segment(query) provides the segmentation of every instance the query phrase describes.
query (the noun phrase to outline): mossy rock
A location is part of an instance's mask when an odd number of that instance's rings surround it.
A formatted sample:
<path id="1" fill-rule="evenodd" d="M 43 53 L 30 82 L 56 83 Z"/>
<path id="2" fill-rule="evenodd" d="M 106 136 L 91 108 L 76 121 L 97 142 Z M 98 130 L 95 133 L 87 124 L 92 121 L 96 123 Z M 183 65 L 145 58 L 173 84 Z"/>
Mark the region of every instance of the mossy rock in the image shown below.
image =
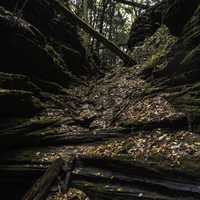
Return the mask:
<path id="1" fill-rule="evenodd" d="M 3 117 L 8 116 L 22 116 L 31 115 L 44 109 L 44 105 L 42 104 L 38 98 L 34 97 L 32 92 L 29 92 L 21 90 L 12 90 L 0 89 L 0 115 Z"/>
<path id="2" fill-rule="evenodd" d="M 64 60 L 62 63 L 62 58 L 59 53 L 55 54 L 56 50 L 52 50 L 53 48 L 46 40 L 45 36 L 35 27 L 28 22 L 20 18 L 16 18 L 13 13 L 7 14 L 6 10 L 4 10 L 4 14 L 0 15 L 0 39 L 1 45 L 0 49 L 1 57 L 1 70 L 2 72 L 35 76 L 40 78 L 46 80 L 54 81 L 66 86 L 70 83 L 70 74 L 65 66 Z"/>
<path id="3" fill-rule="evenodd" d="M 176 36 L 180 36 L 181 35 L 185 25 L 190 18 L 191 18 L 199 3 L 199 0 L 189 0 L 191 1 L 185 0 L 168 0 L 168 4 L 165 8 L 164 16 L 164 24 L 166 24 L 169 28 L 171 33 Z"/>
<path id="4" fill-rule="evenodd" d="M 188 128 L 188 120 L 186 116 L 182 115 L 183 116 L 173 117 L 171 116 L 167 118 L 155 120 L 147 121 L 148 120 L 139 121 L 134 119 L 127 120 L 121 123 L 120 125 L 123 127 L 129 128 L 132 130 L 152 130 L 158 128 L 170 129 L 175 130 L 181 129 Z"/>
<path id="5" fill-rule="evenodd" d="M 21 90 L 30 91 L 34 93 L 37 93 L 41 91 L 39 87 L 33 83 L 31 81 L 29 77 L 23 75 L 17 74 L 11 74 L 0 72 L 0 88 L 7 89 L 17 90 Z"/>
<path id="6" fill-rule="evenodd" d="M 59 84 L 55 82 L 48 81 L 37 79 L 33 79 L 35 78 L 31 79 L 34 80 L 32 81 L 38 85 L 36 86 L 39 86 L 42 90 L 42 91 L 54 94 L 64 94 L 62 95 L 66 94 L 66 91 L 64 87 L 63 87 Z"/>
<path id="7" fill-rule="evenodd" d="M 200 132 L 199 119 L 200 121 L 200 89 L 199 85 L 200 69 L 199 70 L 200 62 L 200 30 L 199 32 L 200 24 L 200 4 L 198 0 L 193 0 L 190 2 L 186 0 L 175 0 L 177 1 L 168 0 L 168 7 L 164 22 L 173 34 L 180 37 L 171 45 L 164 45 L 165 48 L 158 48 L 158 51 L 153 53 L 149 58 L 145 64 L 144 69 L 142 74 L 145 79 L 151 83 L 145 91 L 146 96 L 155 92 L 169 94 L 166 99 L 179 111 L 185 113 L 188 119 L 188 128 L 193 131 Z M 154 90 L 158 88 L 158 91 Z"/>
<path id="8" fill-rule="evenodd" d="M 200 9 L 200 5 L 199 5 L 191 19 L 190 19 L 184 27 L 183 33 L 182 36 L 183 43 L 185 47 L 190 47 L 190 48 L 194 47 L 198 44 L 200 43 L 200 20 L 199 15 Z"/>
<path id="9" fill-rule="evenodd" d="M 186 55 L 181 63 L 181 65 L 189 67 L 193 66 L 192 70 L 194 70 L 195 66 L 197 68 L 199 68 L 200 62 L 199 55 L 200 57 L 200 43 L 198 46 L 187 53 L 187 55 Z"/>
<path id="10" fill-rule="evenodd" d="M 15 126 L 13 123 L 13 126 L 8 128 L 8 127 L 1 130 L 0 133 L 0 134 L 4 133 L 9 134 L 7 133 L 18 134 L 23 134 L 23 133 L 27 134 L 32 132 L 37 131 L 43 130 L 52 126 L 53 126 L 58 123 L 60 119 L 56 118 L 54 119 L 47 117 L 35 117 L 31 118 L 25 118 L 21 120 L 16 119 L 16 121 Z"/>

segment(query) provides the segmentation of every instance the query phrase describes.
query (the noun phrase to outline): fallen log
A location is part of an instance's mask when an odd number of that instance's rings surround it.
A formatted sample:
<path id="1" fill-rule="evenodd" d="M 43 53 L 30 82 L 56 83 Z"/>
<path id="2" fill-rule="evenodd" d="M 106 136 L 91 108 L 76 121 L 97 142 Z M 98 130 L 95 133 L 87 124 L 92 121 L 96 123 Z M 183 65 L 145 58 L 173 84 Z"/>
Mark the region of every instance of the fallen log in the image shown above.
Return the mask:
<path id="1" fill-rule="evenodd" d="M 45 199 L 48 195 L 48 193 L 51 187 L 54 183 L 55 181 L 58 177 L 62 173 L 63 167 L 65 164 L 64 160 L 60 159 L 55 160 L 52 164 L 48 169 L 43 176 L 43 177 L 38 180 L 37 181 L 33 186 L 25 195 L 23 198 L 23 200 L 45 200 Z"/>
<path id="2" fill-rule="evenodd" d="M 86 193 L 92 198 L 99 199 L 115 199 L 119 200 L 124 199 L 130 199 L 167 200 L 174 200 L 178 199 L 185 200 L 191 199 L 196 200 L 200 198 L 199 178 L 193 174 L 188 174 L 183 171 L 170 168 L 158 167 L 146 164 L 141 162 L 129 161 L 117 159 L 103 158 L 93 157 L 95 158 L 82 157 L 79 161 L 79 168 L 75 172 L 73 176 L 72 186 L 78 188 L 82 190 Z"/>
<path id="3" fill-rule="evenodd" d="M 180 115 L 182 116 L 171 116 L 167 118 L 162 119 L 158 119 L 150 121 L 136 121 L 128 120 L 121 123 L 120 125 L 125 128 L 132 128 L 132 130 L 152 130 L 158 128 L 173 130 L 177 130 L 182 129 L 180 130 L 188 129 L 188 120 L 186 116 L 184 115 Z"/>
<path id="4" fill-rule="evenodd" d="M 149 163 L 144 163 L 131 160 L 127 160 L 115 158 L 87 157 L 77 157 L 75 168 L 72 174 L 70 186 L 80 189 L 86 193 L 91 199 L 104 200 L 109 200 L 113 199 L 120 200 L 125 199 L 130 200 L 134 199 L 159 200 L 200 200 L 200 183 L 199 185 L 200 176 L 195 172 L 199 170 L 196 168 L 191 174 L 185 169 L 182 170 L 178 169 L 161 166 L 156 166 Z M 29 163 L 29 165 L 19 164 L 19 167 L 9 167 L 9 165 L 0 166 L 0 185 L 6 185 L 11 189 L 20 186 L 20 179 L 14 179 L 17 182 L 13 183 L 13 175 L 16 177 L 23 177 L 25 182 L 31 184 L 34 175 L 37 176 L 41 176 L 44 172 L 47 166 L 43 166 L 39 163 L 34 162 L 34 164 Z M 9 179 L 10 184 L 7 183 Z"/>
<path id="5" fill-rule="evenodd" d="M 67 161 L 69 162 L 65 162 L 65 164 L 63 168 L 64 173 L 65 173 L 61 189 L 63 193 L 67 193 L 69 188 L 69 186 L 71 182 L 71 178 L 72 172 L 75 167 L 75 159 L 74 157 L 70 157 L 72 158 Z"/>
<path id="6" fill-rule="evenodd" d="M 110 50 L 118 56 L 124 61 L 124 64 L 131 66 L 137 63 L 130 57 L 130 56 L 125 53 L 112 42 L 110 41 L 103 35 L 97 31 L 91 26 L 85 22 L 78 16 L 76 15 L 63 4 L 58 0 L 54 0 L 55 6 L 56 6 L 63 11 L 63 13 L 70 17 L 75 21 L 76 21 L 79 26 L 86 32 L 94 37 L 101 42 Z"/>
<path id="7" fill-rule="evenodd" d="M 55 146 L 70 145 L 74 145 L 90 143 L 96 143 L 103 142 L 110 139 L 115 138 L 125 137 L 129 135 L 128 134 L 126 135 L 122 133 L 115 132 L 111 133 L 106 132 L 106 133 L 93 134 L 89 133 L 84 133 L 75 135 L 67 133 L 60 133 L 56 134 L 52 131 L 50 130 L 47 132 L 43 130 L 38 130 L 38 131 L 21 135 L 19 134 L 4 134 L 2 137 L 0 134 L 0 149 L 3 149 L 5 152 L 5 149 L 14 148 L 31 147 L 38 146 L 42 147 L 43 146 Z"/>

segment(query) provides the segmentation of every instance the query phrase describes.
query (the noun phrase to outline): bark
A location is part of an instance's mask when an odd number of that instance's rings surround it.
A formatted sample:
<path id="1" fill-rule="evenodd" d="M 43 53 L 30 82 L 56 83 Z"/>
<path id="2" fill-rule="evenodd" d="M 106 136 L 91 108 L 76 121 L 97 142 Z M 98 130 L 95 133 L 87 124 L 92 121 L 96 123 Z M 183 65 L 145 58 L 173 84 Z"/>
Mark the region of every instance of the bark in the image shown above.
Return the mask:
<path id="1" fill-rule="evenodd" d="M 78 157 L 76 161 L 75 169 L 72 174 L 71 179 L 70 186 L 81 189 L 93 199 L 102 199 L 100 200 L 109 199 L 115 199 L 120 200 L 125 199 L 130 200 L 134 199 L 157 200 L 186 200 L 190 199 L 195 200 L 199 200 L 200 196 L 200 186 L 199 181 L 198 166 L 191 171 L 186 169 L 179 169 L 161 166 L 153 166 L 155 165 L 134 161 L 129 158 L 125 159 L 113 158 L 87 157 Z M 7 164 L 0 165 L 0 186 L 9 187 L 10 190 L 17 189 L 18 185 L 24 182 L 30 185 L 34 176 L 41 176 L 46 168 L 39 163 L 31 163 L 24 165 L 15 163 L 15 166 Z M 14 182 L 13 181 L 13 177 L 15 177 Z"/>
<path id="2" fill-rule="evenodd" d="M 118 3 L 120 3 L 135 7 L 142 9 L 147 9 L 151 6 L 147 5 L 146 5 L 139 3 L 127 0 L 114 0 Z"/>
<path id="3" fill-rule="evenodd" d="M 136 62 L 129 56 L 118 48 L 114 43 L 110 41 L 100 33 L 95 30 L 88 24 L 84 22 L 81 18 L 76 15 L 61 3 L 57 0 L 54 0 L 55 6 L 58 6 L 63 12 L 64 13 L 72 18 L 73 18 L 73 20 L 77 22 L 82 29 L 94 37 L 101 42 L 110 50 L 117 55 L 123 60 L 126 65 L 131 65 L 129 66 L 136 64 Z"/>
<path id="4" fill-rule="evenodd" d="M 161 200 L 175 200 L 179 199 L 184 200 L 192 199 L 195 200 L 199 199 L 200 195 L 200 191 L 199 187 L 198 178 L 193 175 L 190 175 L 182 171 L 177 170 L 165 167 L 157 167 L 153 166 L 143 163 L 127 160 L 104 158 L 92 157 L 90 158 L 86 157 L 82 157 L 79 161 L 80 168 L 78 168 L 77 173 L 73 175 L 72 180 L 72 186 L 79 188 L 89 195 L 91 199 L 115 199 L 120 200 L 125 199 L 129 200 L 136 199 Z"/>
<path id="5" fill-rule="evenodd" d="M 23 200 L 45 200 L 45 199 L 48 195 L 48 193 L 51 187 L 54 183 L 58 177 L 61 173 L 65 162 L 61 159 L 57 159 L 57 160 L 52 163 L 52 164 L 45 173 L 42 177 L 43 178 L 38 179 L 37 181 L 32 187 L 25 195 L 23 198 Z"/>
<path id="6" fill-rule="evenodd" d="M 117 4 L 113 3 L 109 6 L 112 7 L 110 9 L 110 13 L 109 18 L 110 16 L 109 23 L 110 27 L 109 28 L 109 37 L 108 37 L 110 41 L 112 39 L 113 25 L 113 18 L 115 14 L 116 5 Z"/>

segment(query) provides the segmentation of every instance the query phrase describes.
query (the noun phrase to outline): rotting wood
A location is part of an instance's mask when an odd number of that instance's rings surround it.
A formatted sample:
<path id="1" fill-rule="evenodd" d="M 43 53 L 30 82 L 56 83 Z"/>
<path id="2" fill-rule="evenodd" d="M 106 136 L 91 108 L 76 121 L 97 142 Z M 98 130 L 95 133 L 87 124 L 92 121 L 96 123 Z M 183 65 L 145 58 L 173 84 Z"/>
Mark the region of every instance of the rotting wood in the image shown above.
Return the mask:
<path id="1" fill-rule="evenodd" d="M 97 31 L 91 26 L 85 22 L 78 16 L 71 11 L 64 5 L 58 0 L 54 0 L 55 6 L 56 6 L 63 11 L 63 13 L 71 17 L 75 21 L 76 21 L 79 26 L 85 31 L 94 37 L 101 42 L 110 50 L 122 59 L 125 65 L 131 66 L 137 63 L 132 59 L 132 58 L 117 47 L 114 43 L 110 41 L 104 36 Z"/>
<path id="2" fill-rule="evenodd" d="M 184 169 L 180 170 L 162 166 L 156 166 L 151 164 L 139 162 L 131 160 L 125 160 L 117 158 L 88 157 L 87 157 L 76 157 L 75 169 L 72 174 L 70 186 L 81 189 L 93 199 L 115 199 L 119 200 L 123 199 L 132 200 L 130 199 L 166 200 L 189 200 L 187 199 L 196 200 L 200 199 L 200 187 L 199 182 L 200 174 L 191 173 Z M 36 171 L 34 167 L 26 164 L 26 168 L 24 168 L 20 171 L 13 167 L 15 173 L 23 175 L 30 171 Z M 38 163 L 37 172 L 37 176 L 44 173 L 44 167 L 40 167 L 42 163 Z M 5 177 L 12 182 L 12 177 L 8 176 L 8 172 L 1 177 L 1 183 L 3 177 Z M 31 172 L 28 179 L 27 174 L 25 180 L 30 182 L 34 173 Z M 4 171 L 11 171 L 8 167 Z M 12 184 L 14 188 L 16 185 Z"/>
<path id="3" fill-rule="evenodd" d="M 60 158 L 58 159 L 51 164 L 53 165 L 50 166 L 42 177 L 36 181 L 36 182 L 32 187 L 25 195 L 22 200 L 44 200 L 48 195 L 48 193 L 51 187 L 54 183 L 55 181 L 62 172 L 63 171 L 63 167 L 65 164 L 64 160 Z"/>
<path id="4" fill-rule="evenodd" d="M 164 168 L 150 165 L 140 162 L 108 158 L 92 157 L 82 157 L 79 161 L 79 165 L 80 167 L 74 175 L 73 179 L 72 186 L 77 187 L 87 193 L 91 198 L 100 199 L 115 199 L 119 200 L 124 199 L 131 199 L 168 200 L 186 200 L 191 199 L 196 200 L 200 198 L 200 193 L 198 177 L 192 174 L 188 174 L 183 171 L 176 170 L 168 167 Z"/>

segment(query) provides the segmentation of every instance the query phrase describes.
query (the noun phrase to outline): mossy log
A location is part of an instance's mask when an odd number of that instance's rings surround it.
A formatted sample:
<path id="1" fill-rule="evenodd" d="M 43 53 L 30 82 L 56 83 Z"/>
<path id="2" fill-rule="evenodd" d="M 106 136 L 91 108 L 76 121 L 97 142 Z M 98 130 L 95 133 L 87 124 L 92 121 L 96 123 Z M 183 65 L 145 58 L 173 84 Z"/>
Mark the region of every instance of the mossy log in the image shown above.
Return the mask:
<path id="1" fill-rule="evenodd" d="M 55 160 L 42 177 L 36 181 L 36 182 L 32 187 L 25 195 L 22 199 L 25 200 L 45 200 L 48 195 L 48 193 L 51 187 L 54 183 L 55 181 L 62 172 L 64 164 L 65 164 L 64 160 L 60 159 Z"/>
<path id="2" fill-rule="evenodd" d="M 183 116 L 179 116 L 175 117 L 171 116 L 168 118 L 156 120 L 148 121 L 135 121 L 129 120 L 121 123 L 121 126 L 124 127 L 128 128 L 132 128 L 132 130 L 152 130 L 158 128 L 160 128 L 172 130 L 176 130 L 181 129 L 181 130 L 189 128 L 188 127 L 188 120 L 186 116 L 182 115 Z"/>
<path id="3" fill-rule="evenodd" d="M 114 158 L 88 157 L 79 157 L 76 161 L 74 170 L 71 177 L 71 182 L 70 186 L 81 189 L 92 199 L 115 199 L 119 200 L 124 199 L 133 200 L 131 199 L 164 200 L 198 200 L 200 197 L 200 189 L 199 180 L 200 176 L 193 173 L 189 173 L 183 170 L 173 169 L 173 168 L 157 166 L 150 164 L 128 160 Z M 0 184 L 11 189 L 18 186 L 21 182 L 21 187 L 33 184 L 32 183 L 33 176 L 40 177 L 44 172 L 50 163 L 43 163 L 31 163 L 20 163 L 13 165 L 8 164 L 0 165 Z M 15 176 L 15 183 L 11 182 Z"/>
<path id="4" fill-rule="evenodd" d="M 72 186 L 77 187 L 82 190 L 92 198 L 99 199 L 142 199 L 157 199 L 161 200 L 192 199 L 198 199 L 200 196 L 200 192 L 198 180 L 198 177 L 186 174 L 182 171 L 175 170 L 167 168 L 157 167 L 142 163 L 133 161 L 128 161 L 116 159 L 104 158 L 80 158 L 79 162 L 80 168 L 77 169 L 77 174 L 76 171 L 73 177 Z"/>

